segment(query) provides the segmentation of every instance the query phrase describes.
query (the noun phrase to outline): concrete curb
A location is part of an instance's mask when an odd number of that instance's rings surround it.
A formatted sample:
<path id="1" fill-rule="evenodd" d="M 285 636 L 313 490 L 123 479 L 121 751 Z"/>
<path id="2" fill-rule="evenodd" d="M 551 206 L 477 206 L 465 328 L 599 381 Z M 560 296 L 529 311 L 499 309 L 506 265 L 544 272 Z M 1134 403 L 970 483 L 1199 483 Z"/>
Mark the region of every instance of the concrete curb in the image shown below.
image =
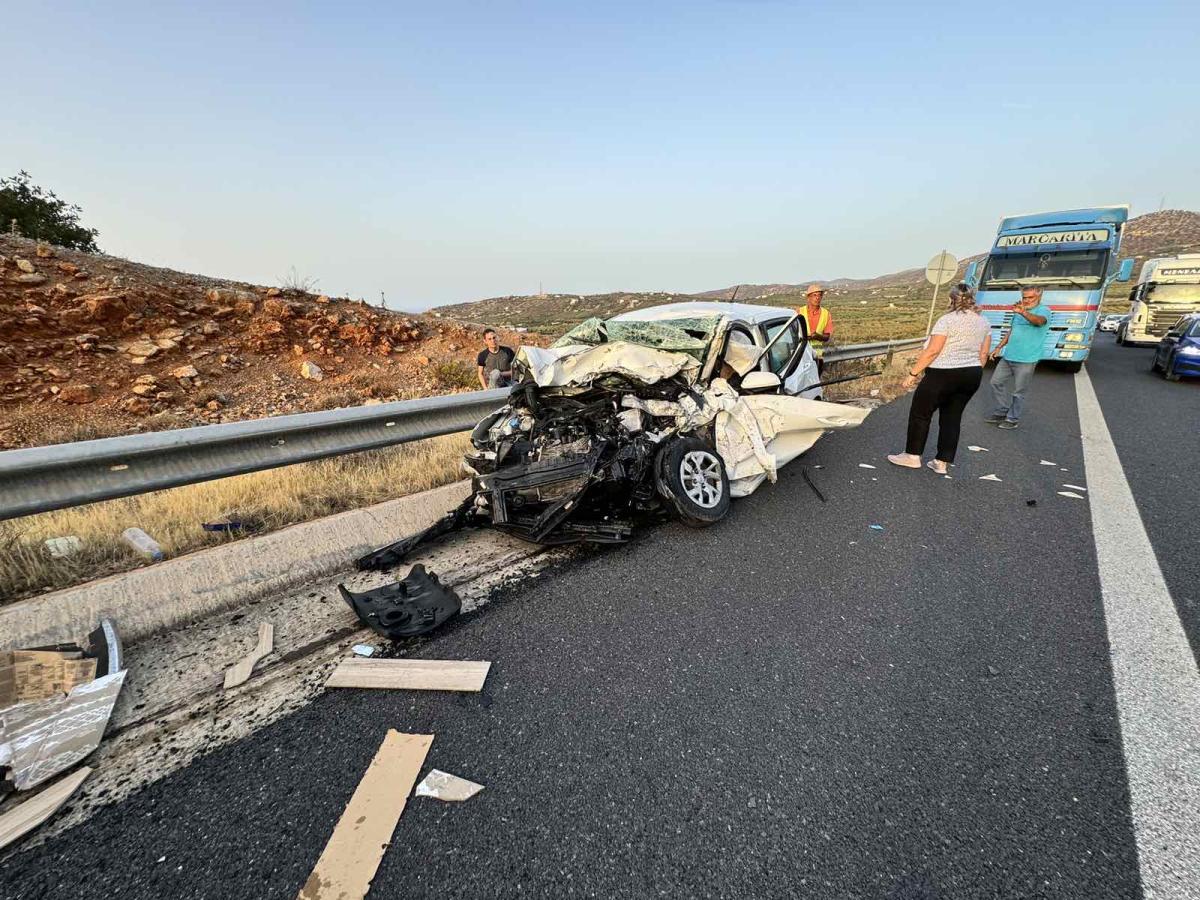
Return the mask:
<path id="1" fill-rule="evenodd" d="M 0 607 L 0 650 L 84 640 L 102 615 L 116 619 L 123 642 L 130 643 L 347 567 L 353 559 L 369 549 L 419 532 L 459 504 L 470 492 L 470 481 L 460 481 L 443 487 L 286 528 L 279 531 L 175 558 L 147 567 Z"/>

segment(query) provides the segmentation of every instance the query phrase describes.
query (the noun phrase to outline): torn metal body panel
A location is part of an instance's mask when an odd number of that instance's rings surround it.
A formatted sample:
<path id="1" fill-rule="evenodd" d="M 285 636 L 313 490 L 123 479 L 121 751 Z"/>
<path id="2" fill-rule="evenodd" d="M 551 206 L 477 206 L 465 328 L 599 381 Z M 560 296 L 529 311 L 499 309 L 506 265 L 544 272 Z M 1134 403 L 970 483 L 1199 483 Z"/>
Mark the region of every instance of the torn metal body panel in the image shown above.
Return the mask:
<path id="1" fill-rule="evenodd" d="M 711 524 L 726 516 L 732 498 L 748 495 L 765 480 L 775 481 L 777 468 L 804 452 L 827 430 L 858 426 L 868 411 L 805 398 L 818 384 L 802 318 L 777 309 L 729 304 L 681 304 L 676 316 L 668 306 L 646 311 L 646 319 L 587 320 L 549 348 L 521 347 L 513 366 L 520 382 L 510 393 L 508 404 L 477 424 L 464 465 L 473 475 L 473 494 L 464 504 L 423 533 L 369 553 L 358 561 L 359 568 L 381 568 L 397 563 L 422 542 L 460 528 L 485 524 L 538 544 L 623 542 L 631 537 L 637 520 L 663 511 L 697 527 Z"/>

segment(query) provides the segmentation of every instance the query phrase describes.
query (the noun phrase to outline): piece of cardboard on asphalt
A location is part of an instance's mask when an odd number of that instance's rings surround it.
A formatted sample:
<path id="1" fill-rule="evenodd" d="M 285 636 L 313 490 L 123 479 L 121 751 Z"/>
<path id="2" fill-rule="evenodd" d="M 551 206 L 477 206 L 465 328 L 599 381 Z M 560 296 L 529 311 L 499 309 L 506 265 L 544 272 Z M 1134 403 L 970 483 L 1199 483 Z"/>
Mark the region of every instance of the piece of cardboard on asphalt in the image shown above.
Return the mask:
<path id="1" fill-rule="evenodd" d="M 298 894 L 299 900 L 360 900 L 365 898 L 435 736 L 407 734 L 390 729 L 346 807 L 310 876 Z"/>
<path id="2" fill-rule="evenodd" d="M 492 662 L 483 661 L 426 660 L 420 659 L 384 659 L 352 658 L 341 661 L 326 683 L 326 687 L 382 689 L 436 690 L 476 692 L 481 691 Z"/>
<path id="3" fill-rule="evenodd" d="M 0 850 L 6 847 L 46 821 L 71 797 L 91 772 L 91 768 L 83 766 L 53 784 L 44 790 L 4 812 L 0 817 Z"/>
<path id="4" fill-rule="evenodd" d="M 273 641 L 274 631 L 272 623 L 261 623 L 258 630 L 258 640 L 253 650 L 226 671 L 223 686 L 227 690 L 245 683 L 250 677 L 256 664 L 273 651 Z"/>

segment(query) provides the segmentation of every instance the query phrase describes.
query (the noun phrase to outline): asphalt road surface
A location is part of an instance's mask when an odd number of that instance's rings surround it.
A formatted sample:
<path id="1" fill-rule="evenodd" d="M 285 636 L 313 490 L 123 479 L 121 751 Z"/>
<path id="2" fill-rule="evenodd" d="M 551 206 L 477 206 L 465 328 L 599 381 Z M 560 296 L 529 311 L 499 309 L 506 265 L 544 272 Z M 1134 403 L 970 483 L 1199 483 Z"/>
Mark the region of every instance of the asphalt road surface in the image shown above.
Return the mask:
<path id="1" fill-rule="evenodd" d="M 388 728 L 436 735 L 426 764 L 485 784 L 483 793 L 463 805 L 414 798 L 404 811 L 371 890 L 371 897 L 546 897 L 1125 898 L 1142 896 L 1145 871 L 1154 872 L 1145 896 L 1196 896 L 1177 880 L 1196 862 L 1142 842 L 1160 800 L 1131 802 L 1130 784 L 1147 749 L 1119 725 L 1123 688 L 1108 635 L 1100 571 L 1111 556 L 1094 533 L 1088 500 L 1060 496 L 1064 483 L 1088 487 L 1074 377 L 1040 370 L 1021 429 L 1003 432 L 983 423 L 985 392 L 968 409 L 958 463 L 949 479 L 888 466 L 885 455 L 901 448 L 908 401 L 882 408 L 857 431 L 826 436 L 804 460 L 829 502 L 821 504 L 793 464 L 713 528 L 696 532 L 674 524 L 521 586 L 427 642 L 417 655 L 494 661 L 482 695 L 332 691 L 298 713 L 181 770 L 65 834 L 0 865 L 0 897 L 295 897 Z M 1138 510 L 1193 650 L 1198 642 L 1195 513 L 1200 383 L 1169 384 L 1148 374 L 1148 353 L 1114 348 L 1103 335 L 1088 369 Z M 1177 787 L 1196 775 L 1196 746 L 1181 749 Z M 1148 646 L 1151 662 L 1171 654 Z M 1196 674 L 1190 654 L 1182 678 Z"/>

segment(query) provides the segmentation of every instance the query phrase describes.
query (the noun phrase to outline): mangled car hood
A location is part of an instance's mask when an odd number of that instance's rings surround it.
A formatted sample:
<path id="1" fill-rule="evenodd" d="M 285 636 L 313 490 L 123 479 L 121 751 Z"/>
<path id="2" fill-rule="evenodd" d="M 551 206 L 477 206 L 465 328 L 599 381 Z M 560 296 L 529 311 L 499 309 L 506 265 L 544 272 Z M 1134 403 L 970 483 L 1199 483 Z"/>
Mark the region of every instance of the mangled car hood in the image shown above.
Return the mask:
<path id="1" fill-rule="evenodd" d="M 690 384 L 695 381 L 701 364 L 688 353 L 660 350 L 622 341 L 591 346 L 577 345 L 549 348 L 522 346 L 516 357 L 539 387 L 587 386 L 603 375 L 620 375 L 649 385 L 679 375 Z"/>

